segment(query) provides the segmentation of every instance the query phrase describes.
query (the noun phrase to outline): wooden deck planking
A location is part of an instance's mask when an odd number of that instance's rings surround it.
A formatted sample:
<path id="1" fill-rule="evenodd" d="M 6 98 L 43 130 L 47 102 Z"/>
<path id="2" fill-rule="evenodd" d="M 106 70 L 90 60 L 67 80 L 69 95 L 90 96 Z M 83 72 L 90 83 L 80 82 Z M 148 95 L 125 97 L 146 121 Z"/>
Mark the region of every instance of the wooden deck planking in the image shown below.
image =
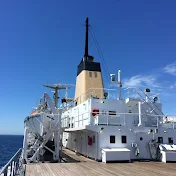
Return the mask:
<path id="1" fill-rule="evenodd" d="M 137 176 L 148 176 L 150 175 L 155 176 L 159 175 L 160 176 L 175 176 L 176 174 L 176 163 L 171 163 L 149 162 L 144 162 L 122 163 L 107 163 L 107 164 L 88 159 L 88 158 L 81 156 L 76 155 L 74 152 L 68 150 L 64 150 L 64 153 L 73 158 L 73 161 L 69 163 L 44 163 L 30 164 L 26 165 L 26 176 L 101 176 L 115 176 L 130 176 L 128 175 Z"/>

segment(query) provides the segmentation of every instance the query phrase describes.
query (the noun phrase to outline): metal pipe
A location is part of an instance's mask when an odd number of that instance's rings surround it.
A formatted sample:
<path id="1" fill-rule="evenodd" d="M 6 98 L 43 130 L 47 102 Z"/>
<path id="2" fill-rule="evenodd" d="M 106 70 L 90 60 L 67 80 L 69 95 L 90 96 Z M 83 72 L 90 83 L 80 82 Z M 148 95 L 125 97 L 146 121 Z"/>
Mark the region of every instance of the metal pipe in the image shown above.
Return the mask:
<path id="1" fill-rule="evenodd" d="M 95 157 L 96 155 L 95 160 L 96 162 L 98 155 L 98 133 L 96 132 L 95 140 L 96 148 L 96 154 Z"/>
<path id="2" fill-rule="evenodd" d="M 142 126 L 142 120 L 141 107 L 141 102 L 138 102 L 139 114 L 139 121 L 138 126 Z"/>
<path id="3" fill-rule="evenodd" d="M 121 70 L 119 70 L 118 73 L 118 77 L 119 91 L 119 100 L 123 99 L 122 98 L 121 91 L 122 84 L 121 83 Z"/>

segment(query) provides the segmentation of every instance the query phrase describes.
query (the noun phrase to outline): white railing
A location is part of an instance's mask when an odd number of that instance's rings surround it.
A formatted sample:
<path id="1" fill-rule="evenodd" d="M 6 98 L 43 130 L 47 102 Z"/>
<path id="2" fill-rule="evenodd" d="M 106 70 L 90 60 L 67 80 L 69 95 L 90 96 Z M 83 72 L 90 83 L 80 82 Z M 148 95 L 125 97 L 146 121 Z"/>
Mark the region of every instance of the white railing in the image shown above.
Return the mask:
<path id="1" fill-rule="evenodd" d="M 21 162 L 20 164 L 20 159 L 22 151 L 21 147 L 15 154 L 2 169 L 0 172 L 0 176 L 10 176 L 8 175 L 12 176 L 23 175 L 24 173 L 24 171 Z"/>
<path id="2" fill-rule="evenodd" d="M 108 99 L 113 98 L 111 99 L 116 99 L 117 97 L 116 89 L 99 88 L 98 88 L 91 88 L 89 89 L 78 97 L 77 98 L 78 100 L 79 98 L 82 103 L 82 100 L 85 100 L 91 97 L 97 98 L 96 97 L 104 99 L 104 98 Z M 107 93 L 106 95 L 103 93 Z"/>
<path id="3" fill-rule="evenodd" d="M 171 128 L 175 129 L 176 127 L 176 116 L 167 116 L 167 119 L 165 116 L 165 119 L 163 121 L 163 126 L 165 126 L 167 128 Z"/>
<path id="4" fill-rule="evenodd" d="M 117 113 L 114 115 L 109 115 L 108 112 L 98 112 L 100 113 L 95 116 L 92 116 L 92 112 L 88 111 L 75 116 L 74 117 L 73 115 L 73 119 L 69 120 L 69 118 L 72 118 L 72 117 L 66 116 L 61 118 L 62 127 L 71 128 L 80 127 L 84 125 L 109 125 L 126 126 L 127 124 L 133 126 L 138 126 L 139 122 L 139 115 L 141 115 L 143 120 L 144 115 L 145 116 L 145 120 L 150 120 L 148 121 L 142 121 L 142 125 L 145 127 L 157 127 L 157 129 L 160 125 L 165 124 L 163 119 L 164 119 L 165 116 L 161 115 L 148 114 L 130 113 Z M 176 119 L 174 122 L 170 122 L 168 123 L 172 124 L 172 128 L 174 128 L 176 128 Z M 168 128 L 171 128 L 171 127 L 168 126 Z M 70 125 L 70 126 L 67 125 L 71 124 Z"/>
<path id="5" fill-rule="evenodd" d="M 147 99 L 153 100 L 154 97 L 156 97 L 159 99 L 157 100 L 160 104 L 160 93 L 151 92 L 147 93 L 146 93 L 142 90 L 139 88 L 131 87 L 126 88 L 124 89 L 125 93 L 125 97 L 128 98 L 134 98 L 142 100 L 149 98 Z"/>
<path id="6" fill-rule="evenodd" d="M 66 116 L 61 118 L 61 122 L 62 128 L 64 124 L 65 125 L 64 123 L 63 125 L 64 121 L 66 123 L 66 127 L 68 127 L 69 123 L 70 124 L 70 128 L 74 128 L 77 121 L 78 125 L 78 127 L 79 127 L 84 125 L 84 121 L 88 121 L 89 122 L 85 125 L 89 125 L 90 123 L 90 119 L 91 115 L 90 117 L 90 112 L 86 112 L 82 113 L 76 116 L 74 116 L 73 120 L 72 117 L 70 117 Z M 79 120 L 74 120 L 77 119 Z M 87 114 L 87 118 L 86 116 Z M 72 120 L 69 120 L 70 119 Z"/>
<path id="7" fill-rule="evenodd" d="M 105 99 L 103 98 L 110 99 L 117 99 L 118 97 L 118 92 L 117 88 L 113 89 L 103 88 L 91 88 L 89 89 L 78 97 L 76 98 L 79 99 L 79 102 L 82 102 L 86 100 L 91 97 L 96 98 L 96 97 L 99 98 Z M 126 88 L 122 88 L 122 92 L 124 95 L 124 97 L 121 97 L 125 99 L 126 98 L 140 99 L 141 101 L 145 100 L 149 99 L 147 100 L 153 101 L 153 98 L 156 97 L 157 97 L 157 102 L 161 103 L 160 102 L 160 94 L 158 93 L 153 92 L 145 93 L 142 89 L 133 87 L 130 87 Z M 103 94 L 106 93 L 108 94 Z M 104 96 L 105 95 L 107 96 Z"/>

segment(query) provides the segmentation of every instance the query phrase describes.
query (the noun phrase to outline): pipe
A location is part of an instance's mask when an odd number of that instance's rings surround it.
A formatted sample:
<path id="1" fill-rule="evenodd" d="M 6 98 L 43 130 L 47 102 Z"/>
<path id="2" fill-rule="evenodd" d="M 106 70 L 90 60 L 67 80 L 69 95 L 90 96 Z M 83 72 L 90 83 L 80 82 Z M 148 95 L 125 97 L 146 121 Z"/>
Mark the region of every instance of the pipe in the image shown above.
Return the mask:
<path id="1" fill-rule="evenodd" d="M 139 121 L 138 126 L 142 126 L 142 120 L 141 107 L 141 102 L 138 102 L 139 114 Z"/>
<path id="2" fill-rule="evenodd" d="M 122 98 L 121 91 L 122 84 L 121 83 L 121 70 L 119 70 L 118 73 L 118 77 L 119 91 L 119 100 L 123 99 Z"/>
<path id="3" fill-rule="evenodd" d="M 121 70 L 119 70 L 118 73 L 118 81 L 120 84 L 121 80 Z"/>

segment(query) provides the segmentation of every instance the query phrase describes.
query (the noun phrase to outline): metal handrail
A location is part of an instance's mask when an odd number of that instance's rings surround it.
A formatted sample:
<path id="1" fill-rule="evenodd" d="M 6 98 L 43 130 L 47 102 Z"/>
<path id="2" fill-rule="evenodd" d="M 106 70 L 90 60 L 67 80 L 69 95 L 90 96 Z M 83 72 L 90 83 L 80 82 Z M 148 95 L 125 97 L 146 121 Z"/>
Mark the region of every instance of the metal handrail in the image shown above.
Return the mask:
<path id="1" fill-rule="evenodd" d="M 108 118 L 111 117 L 117 118 L 116 117 L 122 116 L 122 117 L 125 121 L 124 120 L 124 124 L 126 124 L 126 117 L 127 119 L 129 115 L 134 115 L 139 116 L 139 113 L 125 113 L 127 112 L 123 113 L 116 113 L 116 115 L 114 115 L 104 114 L 104 111 L 100 111 L 98 115 L 105 116 Z M 156 118 L 157 123 L 156 121 L 156 125 L 158 128 L 159 123 L 163 122 L 163 119 L 158 119 L 164 117 L 161 113 L 161 115 L 149 114 L 142 113 L 141 115 L 143 115 L 141 116 L 146 115 L 152 117 L 156 117 L 157 119 Z M 89 114 L 90 115 L 92 111 L 89 111 L 82 113 L 74 117 L 77 118 L 78 116 L 79 120 L 74 120 L 74 122 L 81 122 L 90 118 L 90 116 L 84 119 L 80 119 L 79 117 L 81 117 L 86 114 Z M 61 122 L 64 123 L 62 122 L 69 118 L 70 117 L 66 116 L 61 118 Z M 124 114 L 124 118 L 123 116 Z M 97 117 L 96 115 L 95 117 Z"/>
<path id="2" fill-rule="evenodd" d="M 92 93 L 92 97 L 93 95 L 95 90 L 99 90 L 108 91 L 108 98 L 109 96 L 109 92 L 111 91 L 115 91 L 115 89 L 101 88 L 89 88 L 89 89 L 76 98 L 77 99 L 82 99 L 82 97 L 86 96 L 84 97 L 88 97 L 90 93 L 91 95 Z M 103 98 L 102 96 L 101 98 Z"/>
<path id="3" fill-rule="evenodd" d="M 8 175 L 13 176 L 17 175 L 20 167 L 20 163 L 19 160 L 22 152 L 22 148 L 20 148 L 15 154 L 2 169 L 0 172 L 0 175 L 6 176 Z M 10 173 L 8 173 L 8 171 L 9 169 L 10 171 Z M 10 166 L 10 169 L 9 168 Z"/>

